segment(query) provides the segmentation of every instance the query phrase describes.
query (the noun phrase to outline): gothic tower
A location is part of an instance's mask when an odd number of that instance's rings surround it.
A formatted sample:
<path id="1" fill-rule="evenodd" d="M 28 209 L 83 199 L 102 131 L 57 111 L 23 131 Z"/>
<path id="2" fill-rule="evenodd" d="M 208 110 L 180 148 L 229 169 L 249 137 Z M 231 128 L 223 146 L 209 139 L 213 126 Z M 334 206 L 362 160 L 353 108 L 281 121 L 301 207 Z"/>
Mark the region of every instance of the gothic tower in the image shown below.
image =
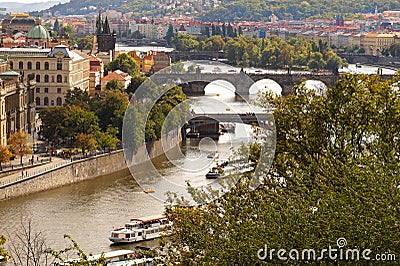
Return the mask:
<path id="1" fill-rule="evenodd" d="M 96 21 L 96 34 L 97 52 L 111 52 L 112 54 L 112 58 L 114 58 L 115 50 L 116 38 L 116 34 L 111 32 L 107 16 L 106 17 L 104 21 L 103 22 L 102 13 L 103 11 L 101 6 L 100 9 L 98 17 Z"/>

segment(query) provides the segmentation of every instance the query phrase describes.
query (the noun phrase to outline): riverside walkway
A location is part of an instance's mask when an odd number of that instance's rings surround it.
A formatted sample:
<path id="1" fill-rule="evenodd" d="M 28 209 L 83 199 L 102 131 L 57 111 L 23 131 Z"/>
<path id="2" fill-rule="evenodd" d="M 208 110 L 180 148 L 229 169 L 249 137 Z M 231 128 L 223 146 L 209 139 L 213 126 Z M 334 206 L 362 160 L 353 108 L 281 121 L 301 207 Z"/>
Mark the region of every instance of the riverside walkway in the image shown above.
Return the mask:
<path id="1" fill-rule="evenodd" d="M 107 152 L 102 151 L 98 152 L 85 155 L 75 155 L 70 158 L 63 158 L 54 156 L 46 161 L 46 156 L 38 160 L 44 160 L 43 163 L 31 165 L 24 163 L 25 167 L 21 167 L 19 163 L 19 168 L 13 171 L 9 174 L 0 172 L 0 189 L 4 188 L 16 183 L 22 182 L 26 180 L 30 179 L 42 174 L 73 163 L 77 161 L 95 157 L 99 155 L 110 153 L 111 152 Z"/>

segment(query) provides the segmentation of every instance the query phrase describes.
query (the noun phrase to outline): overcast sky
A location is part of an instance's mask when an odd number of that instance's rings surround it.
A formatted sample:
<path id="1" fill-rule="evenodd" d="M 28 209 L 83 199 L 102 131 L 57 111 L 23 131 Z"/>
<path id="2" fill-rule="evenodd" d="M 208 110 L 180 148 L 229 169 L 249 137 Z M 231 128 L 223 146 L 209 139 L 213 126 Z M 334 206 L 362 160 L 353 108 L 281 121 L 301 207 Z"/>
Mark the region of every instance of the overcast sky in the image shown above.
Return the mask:
<path id="1" fill-rule="evenodd" d="M 0 2 L 12 2 L 27 3 L 32 3 L 43 2 L 54 1 L 52 0 L 3 0 Z M 62 3 L 70 1 L 68 0 L 58 0 L 58 2 L 62 2 Z"/>

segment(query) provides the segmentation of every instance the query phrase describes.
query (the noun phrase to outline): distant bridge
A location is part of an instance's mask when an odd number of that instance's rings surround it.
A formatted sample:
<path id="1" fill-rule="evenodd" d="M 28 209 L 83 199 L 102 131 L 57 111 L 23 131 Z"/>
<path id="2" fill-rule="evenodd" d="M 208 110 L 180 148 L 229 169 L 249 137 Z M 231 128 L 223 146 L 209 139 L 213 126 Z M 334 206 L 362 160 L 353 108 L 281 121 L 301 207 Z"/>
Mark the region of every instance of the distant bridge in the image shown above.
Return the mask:
<path id="1" fill-rule="evenodd" d="M 222 51 L 173 51 L 168 54 L 170 55 L 172 63 L 180 61 L 197 60 L 213 60 L 224 59 L 225 57 L 224 52 Z"/>
<path id="2" fill-rule="evenodd" d="M 189 120 L 187 128 L 190 128 L 190 131 L 199 133 L 201 135 L 217 135 L 220 130 L 220 123 L 224 122 L 235 123 L 241 123 L 260 126 L 264 125 L 268 125 L 269 121 L 274 121 L 271 117 L 271 113 L 265 112 L 253 113 L 236 113 L 228 111 L 224 113 L 194 113 L 192 118 Z"/>
<path id="3" fill-rule="evenodd" d="M 285 73 L 248 73 L 241 72 L 237 73 L 158 73 L 150 78 L 158 84 L 163 84 L 168 83 L 173 84 L 182 85 L 185 93 L 195 95 L 199 95 L 204 94 L 204 90 L 205 86 L 214 81 L 219 80 L 223 80 L 232 84 L 235 88 L 238 95 L 248 95 L 250 87 L 257 81 L 265 79 L 269 79 L 274 81 L 282 87 L 282 95 L 287 95 L 292 92 L 294 85 L 299 84 L 305 80 L 313 80 L 320 81 L 328 87 L 333 87 L 341 76 L 328 72 L 318 72 L 314 73 L 308 72 L 292 72 L 291 74 Z M 380 75 L 381 80 L 388 80 L 393 78 L 393 75 Z"/>
<path id="4" fill-rule="evenodd" d="M 256 81 L 264 79 L 270 79 L 278 83 L 282 88 L 282 94 L 285 95 L 290 93 L 294 85 L 300 83 L 304 80 L 318 80 L 329 86 L 333 86 L 340 76 L 329 73 L 297 73 L 290 74 L 284 73 L 248 74 L 241 72 L 237 73 L 168 73 L 164 74 L 158 73 L 150 78 L 158 84 L 170 83 L 177 84 L 183 84 L 184 92 L 190 94 L 204 94 L 204 89 L 207 84 L 217 80 L 223 80 L 232 84 L 236 89 L 236 94 L 245 95 L 249 94 L 249 89 Z"/>

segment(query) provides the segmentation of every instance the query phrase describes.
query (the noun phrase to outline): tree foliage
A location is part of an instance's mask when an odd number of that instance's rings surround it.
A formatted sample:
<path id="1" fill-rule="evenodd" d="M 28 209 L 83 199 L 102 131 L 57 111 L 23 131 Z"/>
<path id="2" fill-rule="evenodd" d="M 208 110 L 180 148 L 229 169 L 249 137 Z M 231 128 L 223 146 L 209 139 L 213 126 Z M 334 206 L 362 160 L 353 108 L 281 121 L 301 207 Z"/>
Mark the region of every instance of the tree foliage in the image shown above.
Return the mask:
<path id="1" fill-rule="evenodd" d="M 4 163 L 9 162 L 12 155 L 13 154 L 9 151 L 8 147 L 4 146 L 5 145 L 0 145 L 0 166 L 1 168 L 1 164 Z"/>
<path id="2" fill-rule="evenodd" d="M 131 56 L 126 53 L 119 53 L 117 57 L 106 66 L 106 70 L 109 71 L 121 70 L 122 71 L 129 74 L 131 76 L 133 76 L 138 73 L 138 67 L 137 63 Z"/>
<path id="3" fill-rule="evenodd" d="M 29 142 L 29 136 L 26 132 L 19 131 L 10 135 L 9 139 L 7 141 L 8 145 L 11 150 L 15 155 L 20 156 L 20 162 L 22 166 L 22 157 L 28 154 L 32 154 L 33 152 L 31 146 Z"/>
<path id="4" fill-rule="evenodd" d="M 276 128 L 276 151 L 272 166 L 262 174 L 265 183 L 255 190 L 249 190 L 250 177 L 244 174 L 232 190 L 214 202 L 196 207 L 169 206 L 168 212 L 174 224 L 174 230 L 169 249 L 169 262 L 188 265 L 261 265 L 257 252 L 267 246 L 269 250 L 314 248 L 319 251 L 330 246 L 337 248 L 336 239 L 343 237 L 347 240 L 346 248 L 371 249 L 373 254 L 384 253 L 400 254 L 400 230 L 398 216 L 400 212 L 399 142 L 400 126 L 397 122 L 400 117 L 400 97 L 396 78 L 391 81 L 380 81 L 378 76 L 358 75 L 344 75 L 338 83 L 321 95 L 301 85 L 295 88 L 295 92 L 284 98 L 271 97 L 267 92 L 259 98 L 259 104 L 273 109 Z M 282 263 L 275 255 L 271 261 L 267 255 L 267 261 L 273 264 Z M 335 263 L 326 256 L 320 263 Z M 191 191 L 201 198 L 201 191 Z M 298 261 L 286 261 L 285 263 L 298 263 Z"/>

